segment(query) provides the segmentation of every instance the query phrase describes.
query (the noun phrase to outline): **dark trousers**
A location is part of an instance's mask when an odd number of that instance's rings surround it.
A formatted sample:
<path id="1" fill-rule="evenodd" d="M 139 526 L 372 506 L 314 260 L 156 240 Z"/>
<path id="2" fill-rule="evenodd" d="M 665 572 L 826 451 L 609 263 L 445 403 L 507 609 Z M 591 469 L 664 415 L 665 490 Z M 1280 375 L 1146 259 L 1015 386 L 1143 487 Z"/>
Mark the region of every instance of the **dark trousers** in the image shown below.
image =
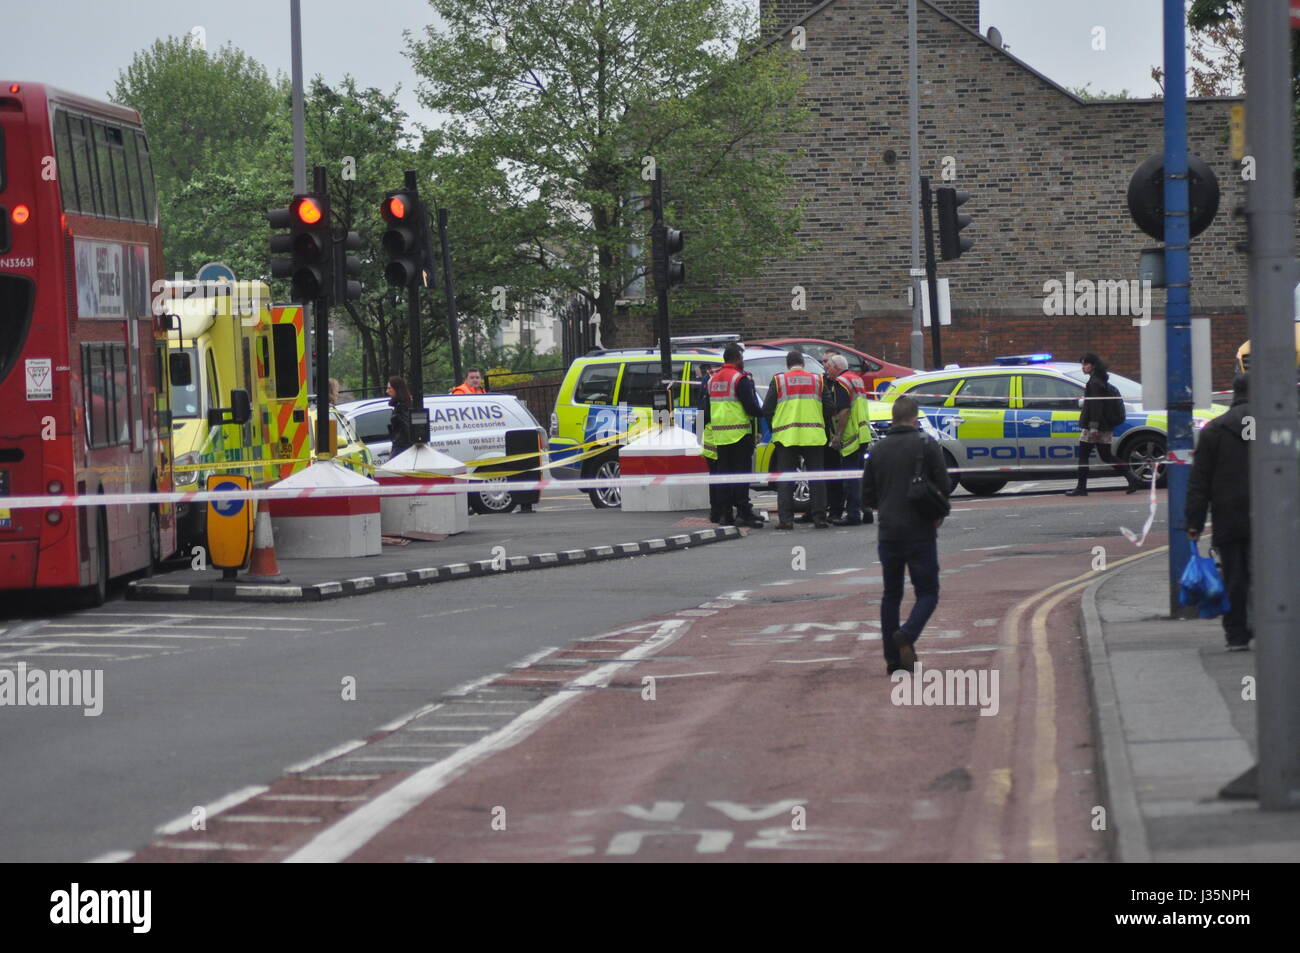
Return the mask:
<path id="1" fill-rule="evenodd" d="M 1250 540 L 1236 540 L 1228 543 L 1214 544 L 1222 566 L 1225 587 L 1232 607 L 1223 617 L 1223 624 L 1227 640 L 1232 643 L 1243 644 L 1250 640 L 1253 634 L 1248 618 L 1249 599 L 1251 582 Z"/>
<path id="2" fill-rule="evenodd" d="M 1129 472 L 1126 466 L 1115 458 L 1109 444 L 1095 444 L 1080 442 L 1079 447 L 1079 461 L 1077 480 L 1077 488 L 1086 489 L 1089 472 L 1089 462 L 1093 448 L 1095 448 L 1100 462 L 1112 465 L 1118 475 L 1127 477 Z"/>
<path id="3" fill-rule="evenodd" d="M 736 443 L 716 446 L 717 459 L 716 474 L 752 473 L 753 465 L 754 441 L 752 434 L 747 434 Z M 734 511 L 735 515 L 748 515 L 752 513 L 752 503 L 749 496 L 749 486 L 745 483 L 729 483 L 716 485 L 718 506 L 724 516 Z"/>
<path id="4" fill-rule="evenodd" d="M 832 448 L 826 450 L 826 466 L 828 470 L 838 463 L 839 468 L 849 474 L 844 480 L 831 482 L 827 486 L 827 512 L 832 519 L 842 516 L 853 519 L 862 517 L 861 485 L 864 456 L 864 449 L 860 447 L 853 453 L 846 456 Z"/>
<path id="5" fill-rule="evenodd" d="M 824 468 L 824 448 L 820 446 L 787 446 L 777 443 L 775 449 L 777 470 L 783 472 L 794 471 L 801 460 L 806 470 L 819 470 Z M 779 482 L 777 486 L 778 508 L 778 518 L 781 523 L 792 522 L 793 516 L 795 483 L 791 482 Z M 826 483 L 819 481 L 809 482 L 811 497 L 811 509 L 814 519 L 824 519 L 826 512 Z"/>
<path id="6" fill-rule="evenodd" d="M 885 659 L 890 667 L 898 665 L 900 661 L 897 648 L 892 638 L 893 633 L 901 628 L 906 634 L 905 641 L 914 642 L 919 638 L 925 625 L 937 606 L 939 598 L 939 570 L 936 538 L 927 540 L 878 542 L 878 555 L 882 567 L 881 630 Z M 915 594 L 915 602 L 905 623 L 900 628 L 899 619 L 904 589 L 904 569 L 910 577 Z"/>
<path id="7" fill-rule="evenodd" d="M 719 484 L 710 483 L 708 488 L 709 492 L 710 514 L 710 521 L 719 522 L 725 517 L 720 505 L 719 492 L 721 488 Z M 717 471 L 717 459 L 706 457 L 709 472 L 714 475 Z"/>

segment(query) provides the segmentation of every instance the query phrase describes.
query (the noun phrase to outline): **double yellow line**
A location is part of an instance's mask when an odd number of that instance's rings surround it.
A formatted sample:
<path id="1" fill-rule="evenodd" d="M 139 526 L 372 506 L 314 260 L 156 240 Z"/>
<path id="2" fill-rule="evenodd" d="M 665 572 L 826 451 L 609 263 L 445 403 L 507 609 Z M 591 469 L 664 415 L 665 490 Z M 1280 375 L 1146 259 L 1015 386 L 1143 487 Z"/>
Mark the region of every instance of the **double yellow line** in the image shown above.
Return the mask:
<path id="1" fill-rule="evenodd" d="M 1058 736 L 1055 669 L 1048 643 L 1047 622 L 1052 612 L 1062 603 L 1112 571 L 1131 562 L 1167 551 L 1167 546 L 1108 562 L 1106 570 L 1091 571 L 1042 589 L 1020 601 L 1009 611 L 1001 631 L 1000 658 L 993 661 L 1000 669 L 1000 684 L 1004 692 L 1009 687 L 1015 704 L 989 726 L 994 766 L 976 781 L 974 827 L 970 837 L 973 856 L 967 859 L 978 861 L 1004 861 L 1003 834 L 1009 802 L 1016 782 L 1014 767 L 1016 723 L 1024 700 L 1017 691 L 1020 681 L 1020 633 L 1022 620 L 1032 610 L 1029 645 L 1035 685 L 1032 754 L 1032 781 L 1027 794 L 1029 860 L 1036 862 L 1058 862 L 1060 858 L 1056 837 L 1055 806 L 1059 783 L 1056 750 Z M 1008 839 L 1019 836 L 1013 831 L 1007 831 Z"/>

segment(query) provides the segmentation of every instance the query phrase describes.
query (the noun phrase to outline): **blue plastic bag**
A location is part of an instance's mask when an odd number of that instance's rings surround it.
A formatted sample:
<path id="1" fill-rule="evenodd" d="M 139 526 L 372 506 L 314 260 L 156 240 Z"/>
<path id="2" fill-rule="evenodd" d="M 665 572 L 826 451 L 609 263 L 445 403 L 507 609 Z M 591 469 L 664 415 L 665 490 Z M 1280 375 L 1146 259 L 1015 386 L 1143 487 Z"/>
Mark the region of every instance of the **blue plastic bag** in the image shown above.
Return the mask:
<path id="1" fill-rule="evenodd" d="M 1183 605 L 1197 604 L 1200 618 L 1214 618 L 1227 612 L 1232 607 L 1213 556 L 1199 556 L 1198 542 L 1193 541 L 1193 553 L 1180 578 L 1179 602 Z"/>

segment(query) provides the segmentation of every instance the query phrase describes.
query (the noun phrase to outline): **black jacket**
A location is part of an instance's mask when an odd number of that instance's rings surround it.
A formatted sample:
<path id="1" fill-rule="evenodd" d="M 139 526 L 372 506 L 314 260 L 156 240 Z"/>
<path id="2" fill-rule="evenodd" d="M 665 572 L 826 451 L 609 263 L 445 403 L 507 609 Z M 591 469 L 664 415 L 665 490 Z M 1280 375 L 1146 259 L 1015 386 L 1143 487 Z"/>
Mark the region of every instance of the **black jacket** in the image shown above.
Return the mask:
<path id="1" fill-rule="evenodd" d="M 936 442 L 924 436 L 918 428 L 894 424 L 883 438 L 870 444 L 864 467 L 862 486 L 863 507 L 879 510 L 878 541 L 912 541 L 934 539 L 938 535 L 935 521 L 921 516 L 907 499 L 907 492 L 913 476 L 918 452 L 924 455 L 923 471 L 936 487 L 946 494 L 952 489 L 941 448 Z"/>
<path id="2" fill-rule="evenodd" d="M 413 444 L 410 420 L 409 406 L 405 404 L 399 404 L 390 398 L 389 404 L 394 408 L 387 428 L 392 445 L 390 453 L 390 458 L 398 455 Z"/>
<path id="3" fill-rule="evenodd" d="M 1110 426 L 1103 424 L 1103 409 L 1106 405 L 1104 401 L 1091 398 L 1106 398 L 1111 396 L 1108 387 L 1109 375 L 1105 365 L 1099 363 L 1093 366 L 1093 372 L 1085 385 L 1084 402 L 1079 421 L 1080 429 L 1085 430 L 1094 428 L 1102 430 L 1113 430 Z"/>
<path id="4" fill-rule="evenodd" d="M 1229 411 L 1214 419 L 1202 430 L 1195 449 L 1185 508 L 1186 525 L 1189 530 L 1203 531 L 1208 509 L 1213 511 L 1213 543 L 1217 545 L 1250 539 L 1249 448 L 1242 435 L 1245 417 L 1249 415 L 1248 401 L 1243 399 L 1234 402 Z"/>

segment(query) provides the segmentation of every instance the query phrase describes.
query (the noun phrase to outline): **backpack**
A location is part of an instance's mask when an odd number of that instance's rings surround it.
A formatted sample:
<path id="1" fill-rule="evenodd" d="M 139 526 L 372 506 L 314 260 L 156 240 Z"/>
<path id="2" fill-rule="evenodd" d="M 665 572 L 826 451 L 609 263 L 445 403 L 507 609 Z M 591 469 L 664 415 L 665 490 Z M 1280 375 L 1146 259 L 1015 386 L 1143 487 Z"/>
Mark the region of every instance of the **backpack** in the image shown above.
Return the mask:
<path id="1" fill-rule="evenodd" d="M 1127 410 L 1123 401 L 1122 396 L 1116 386 L 1108 382 L 1105 385 L 1108 399 L 1102 402 L 1100 417 L 1103 429 L 1112 430 L 1123 424 L 1127 417 Z"/>

